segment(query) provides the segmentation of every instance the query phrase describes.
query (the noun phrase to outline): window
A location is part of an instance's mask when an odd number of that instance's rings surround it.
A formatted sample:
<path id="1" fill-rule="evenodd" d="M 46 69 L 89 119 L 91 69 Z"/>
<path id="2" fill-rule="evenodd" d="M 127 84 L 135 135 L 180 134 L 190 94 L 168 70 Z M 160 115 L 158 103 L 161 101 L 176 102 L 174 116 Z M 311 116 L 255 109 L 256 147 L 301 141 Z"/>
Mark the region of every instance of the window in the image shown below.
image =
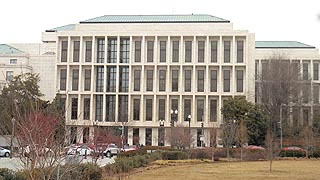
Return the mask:
<path id="1" fill-rule="evenodd" d="M 72 120 L 76 120 L 77 119 L 78 109 L 78 98 L 72 98 L 71 101 L 72 101 L 71 106 L 71 118 Z"/>
<path id="2" fill-rule="evenodd" d="M 205 47 L 205 41 L 198 41 L 198 62 L 204 62 Z"/>
<path id="3" fill-rule="evenodd" d="M 139 139 L 140 141 L 139 134 L 139 128 L 133 128 L 133 145 L 137 145 L 140 144 Z"/>
<path id="4" fill-rule="evenodd" d="M 103 96 L 101 95 L 96 95 L 96 121 L 102 121 L 103 117 Z"/>
<path id="5" fill-rule="evenodd" d="M 77 127 L 70 127 L 70 144 L 76 144 L 77 140 Z"/>
<path id="6" fill-rule="evenodd" d="M 97 63 L 104 63 L 105 46 L 105 39 L 103 38 L 98 38 L 97 43 Z"/>
<path id="7" fill-rule="evenodd" d="M 115 38 L 109 38 L 108 41 L 108 63 L 116 63 L 117 59 L 117 39 Z"/>
<path id="8" fill-rule="evenodd" d="M 159 70 L 159 91 L 165 91 L 166 89 L 166 70 Z"/>
<path id="9" fill-rule="evenodd" d="M 127 67 L 124 67 L 120 66 L 119 71 L 120 69 L 119 78 L 119 92 L 128 92 L 129 80 L 129 67 L 125 66 Z"/>
<path id="10" fill-rule="evenodd" d="M 61 69 L 60 72 L 60 90 L 66 90 L 66 84 L 67 80 L 66 82 L 67 78 L 67 69 Z M 8 75 L 7 76 L 8 78 Z"/>
<path id="11" fill-rule="evenodd" d="M 319 104 L 319 85 L 314 85 L 313 88 L 313 95 L 314 99 L 313 97 L 313 103 L 315 104 Z"/>
<path id="12" fill-rule="evenodd" d="M 308 63 L 303 63 L 303 80 L 308 80 L 309 79 L 308 74 Z"/>
<path id="13" fill-rule="evenodd" d="M 189 114 L 190 116 L 191 114 L 191 99 L 184 99 L 184 120 L 187 120 Z"/>
<path id="14" fill-rule="evenodd" d="M 197 102 L 197 121 L 199 122 L 205 120 L 203 119 L 204 111 L 204 100 L 202 99 L 198 99 Z"/>
<path id="15" fill-rule="evenodd" d="M 147 82 L 146 86 L 147 84 L 146 90 L 149 91 L 153 91 L 153 70 L 147 70 Z"/>
<path id="16" fill-rule="evenodd" d="M 135 62 L 141 62 L 141 41 L 135 41 Z"/>
<path id="17" fill-rule="evenodd" d="M 79 53 L 80 49 L 80 41 L 74 41 L 73 54 L 73 62 L 79 62 L 79 55 L 80 51 Z"/>
<path id="18" fill-rule="evenodd" d="M 243 74 L 243 70 L 238 70 L 236 71 L 237 75 L 237 92 L 243 92 L 243 81 L 244 75 Z"/>
<path id="19" fill-rule="evenodd" d="M 210 81 L 210 91 L 213 92 L 217 92 L 217 70 L 211 70 L 210 73 L 211 78 Z"/>
<path id="20" fill-rule="evenodd" d="M 141 75 L 141 71 L 139 70 L 134 70 L 134 91 L 140 91 L 140 85 Z"/>
<path id="21" fill-rule="evenodd" d="M 133 120 L 139 121 L 140 119 L 140 99 L 134 99 L 133 110 Z"/>
<path id="22" fill-rule="evenodd" d="M 199 92 L 204 92 L 204 70 L 198 70 L 198 75 L 197 90 Z"/>
<path id="23" fill-rule="evenodd" d="M 148 146 L 151 146 L 152 144 L 152 128 L 146 128 L 146 139 L 145 140 L 146 144 L 144 145 Z"/>
<path id="24" fill-rule="evenodd" d="M 13 77 L 13 71 L 6 71 L 6 81 L 8 81 L 8 82 L 13 80 L 14 75 Z"/>
<path id="25" fill-rule="evenodd" d="M 154 41 L 147 41 L 147 62 L 153 62 L 154 48 Z"/>
<path id="26" fill-rule="evenodd" d="M 86 41 L 86 45 L 84 46 L 86 46 L 85 53 L 85 62 L 91 62 L 92 56 L 92 41 Z"/>
<path id="27" fill-rule="evenodd" d="M 179 77 L 179 70 L 172 70 L 172 90 L 173 92 L 177 92 L 178 91 Z"/>
<path id="28" fill-rule="evenodd" d="M 17 64 L 17 59 L 10 59 L 10 64 Z"/>
<path id="29" fill-rule="evenodd" d="M 217 100 L 210 100 L 210 122 L 217 122 Z"/>
<path id="30" fill-rule="evenodd" d="M 179 62 L 179 41 L 173 41 L 173 45 L 172 49 L 173 47 L 172 52 L 172 62 Z"/>
<path id="31" fill-rule="evenodd" d="M 89 127 L 85 127 L 84 129 L 83 127 L 83 143 L 89 143 Z"/>
<path id="32" fill-rule="evenodd" d="M 243 58 L 244 54 L 244 41 L 240 40 L 238 41 L 237 42 L 237 62 L 239 63 L 243 63 L 243 62 L 244 56 Z"/>
<path id="33" fill-rule="evenodd" d="M 223 76 L 224 80 L 223 84 L 224 92 L 230 92 L 230 70 L 224 70 L 223 72 L 224 78 Z"/>
<path id="34" fill-rule="evenodd" d="M 178 105 L 178 99 L 171 99 L 171 110 L 176 111 L 174 110 L 179 110 L 178 107 L 179 103 Z M 178 120 L 178 114 L 171 114 L 171 119 L 177 122 Z"/>
<path id="35" fill-rule="evenodd" d="M 107 68 L 107 92 L 115 92 L 116 90 L 116 67 L 114 66 L 110 66 L 108 67 Z"/>
<path id="36" fill-rule="evenodd" d="M 165 111 L 166 113 L 165 109 L 166 111 L 166 102 L 165 104 L 166 100 L 164 99 L 159 99 L 159 104 L 158 108 L 160 109 L 158 109 L 159 115 L 159 119 L 165 120 L 166 116 Z"/>
<path id="37" fill-rule="evenodd" d="M 230 50 L 231 46 L 231 42 L 229 41 L 224 41 L 224 62 L 226 63 L 230 63 L 230 53 L 231 51 Z"/>
<path id="38" fill-rule="evenodd" d="M 73 69 L 72 72 L 72 91 L 77 91 L 78 90 L 79 78 L 79 69 Z"/>
<path id="39" fill-rule="evenodd" d="M 318 63 L 314 63 L 313 66 L 314 71 L 313 72 L 314 80 L 319 80 L 319 64 Z"/>
<path id="40" fill-rule="evenodd" d="M 68 47 L 68 41 L 62 41 L 61 44 L 62 42 L 61 55 L 61 62 L 67 62 Z"/>
<path id="41" fill-rule="evenodd" d="M 104 76 L 104 67 L 102 66 L 98 66 L 97 68 L 96 83 L 96 92 L 103 92 L 103 88 Z"/>
<path id="42" fill-rule="evenodd" d="M 112 95 L 107 95 L 106 98 L 106 121 L 109 122 L 115 122 L 115 110 L 116 96 Z"/>
<path id="43" fill-rule="evenodd" d="M 85 120 L 89 120 L 90 118 L 90 98 L 84 98 L 84 108 L 83 113 L 84 111 L 83 115 L 83 119 Z"/>
<path id="44" fill-rule="evenodd" d="M 255 65 L 255 80 L 258 80 L 259 70 L 259 64 L 256 60 Z"/>
<path id="45" fill-rule="evenodd" d="M 118 122 L 128 122 L 128 96 L 126 95 L 120 95 L 119 97 L 118 95 L 119 99 L 118 114 Z"/>
<path id="46" fill-rule="evenodd" d="M 191 62 L 192 60 L 192 41 L 185 41 L 185 62 Z"/>
<path id="47" fill-rule="evenodd" d="M 191 76 L 192 71 L 190 70 L 185 70 L 185 92 L 191 92 L 191 86 L 192 78 L 191 80 L 192 74 Z"/>
<path id="48" fill-rule="evenodd" d="M 164 41 L 160 41 L 160 62 L 166 62 L 166 43 L 168 42 Z"/>
<path id="49" fill-rule="evenodd" d="M 128 38 L 124 39 L 121 39 L 120 42 L 120 63 L 129 63 L 129 59 L 130 47 L 130 39 L 126 39 Z"/>
<path id="50" fill-rule="evenodd" d="M 146 108 L 145 106 L 146 112 L 146 121 L 152 121 L 152 113 L 153 115 L 152 111 L 153 107 L 152 109 L 153 105 L 153 100 L 151 99 L 146 99 Z"/>
<path id="51" fill-rule="evenodd" d="M 211 41 L 211 62 L 217 62 L 217 51 L 218 53 L 217 49 L 218 43 L 217 41 Z"/>
<path id="52" fill-rule="evenodd" d="M 86 91 L 90 91 L 91 87 L 91 69 L 85 69 L 85 77 L 84 84 L 85 82 L 84 86 L 84 90 Z"/>

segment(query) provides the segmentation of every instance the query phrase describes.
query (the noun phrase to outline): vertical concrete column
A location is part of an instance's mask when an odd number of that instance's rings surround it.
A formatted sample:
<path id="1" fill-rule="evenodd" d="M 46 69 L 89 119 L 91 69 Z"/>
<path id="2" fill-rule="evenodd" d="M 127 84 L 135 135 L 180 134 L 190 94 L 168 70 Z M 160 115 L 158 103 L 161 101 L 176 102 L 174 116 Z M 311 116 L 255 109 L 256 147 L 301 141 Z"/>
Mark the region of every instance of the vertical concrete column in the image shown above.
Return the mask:
<path id="1" fill-rule="evenodd" d="M 131 128 L 128 128 L 128 143 L 129 145 L 133 145 L 133 128 L 129 127 Z"/>
<path id="2" fill-rule="evenodd" d="M 81 143 L 83 143 L 83 127 L 77 126 L 77 132 L 76 137 L 77 135 L 76 140 L 77 138 L 76 142 Z"/>
<path id="3" fill-rule="evenodd" d="M 152 146 L 158 146 L 158 128 L 152 128 Z"/>
<path id="4" fill-rule="evenodd" d="M 145 137 L 146 133 L 146 128 L 139 128 L 139 143 L 145 145 L 146 143 L 145 144 L 146 140 L 145 142 L 146 139 L 146 135 Z"/>

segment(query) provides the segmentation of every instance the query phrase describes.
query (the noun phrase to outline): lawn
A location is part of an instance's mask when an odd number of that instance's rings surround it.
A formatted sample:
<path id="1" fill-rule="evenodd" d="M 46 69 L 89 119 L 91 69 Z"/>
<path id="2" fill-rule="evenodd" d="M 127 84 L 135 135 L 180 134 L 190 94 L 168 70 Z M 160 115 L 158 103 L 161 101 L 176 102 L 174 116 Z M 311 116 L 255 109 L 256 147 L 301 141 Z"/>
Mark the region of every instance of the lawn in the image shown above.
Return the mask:
<path id="1" fill-rule="evenodd" d="M 129 180 L 164 180 L 168 179 L 181 180 L 225 180 L 246 180 L 253 179 L 251 180 L 261 179 L 284 180 L 290 179 L 299 180 L 313 180 L 320 179 L 320 160 L 279 160 L 273 162 L 273 170 L 271 174 L 269 171 L 269 161 L 241 162 L 223 162 L 207 163 L 189 164 L 185 164 L 162 166 L 158 168 L 148 168 L 142 172 L 134 173 L 130 175 Z"/>

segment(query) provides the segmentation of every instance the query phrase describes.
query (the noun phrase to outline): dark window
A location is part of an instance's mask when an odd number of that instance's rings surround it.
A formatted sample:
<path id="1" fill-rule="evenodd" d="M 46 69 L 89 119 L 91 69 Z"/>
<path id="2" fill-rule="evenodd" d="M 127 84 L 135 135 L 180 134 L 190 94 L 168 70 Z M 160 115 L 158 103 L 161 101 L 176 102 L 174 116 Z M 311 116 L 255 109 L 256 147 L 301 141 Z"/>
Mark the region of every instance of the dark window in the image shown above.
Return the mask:
<path id="1" fill-rule="evenodd" d="M 103 88 L 104 76 L 104 67 L 102 66 L 98 66 L 97 68 L 96 83 L 96 92 L 103 92 Z"/>
<path id="2" fill-rule="evenodd" d="M 217 62 L 217 51 L 218 53 L 217 49 L 218 43 L 217 41 L 211 41 L 211 62 Z"/>
<path id="3" fill-rule="evenodd" d="M 191 62 L 192 60 L 192 41 L 185 41 L 185 62 Z"/>
<path id="4" fill-rule="evenodd" d="M 210 122 L 217 122 L 217 100 L 210 100 Z"/>
<path id="5" fill-rule="evenodd" d="M 107 95 L 106 98 L 106 121 L 109 122 L 115 122 L 115 110 L 116 96 L 112 95 Z"/>
<path id="6" fill-rule="evenodd" d="M 243 81 L 244 77 L 243 70 L 237 70 L 236 74 L 237 72 L 237 92 L 243 92 Z"/>
<path id="7" fill-rule="evenodd" d="M 89 127 L 85 127 L 83 130 L 83 143 L 88 143 L 89 141 Z"/>
<path id="8" fill-rule="evenodd" d="M 147 62 L 153 62 L 154 48 L 154 41 L 147 41 Z"/>
<path id="9" fill-rule="evenodd" d="M 114 66 L 110 66 L 108 67 L 107 68 L 107 92 L 115 92 L 116 90 L 116 67 Z"/>
<path id="10" fill-rule="evenodd" d="M 98 38 L 97 43 L 97 63 L 104 63 L 105 47 L 105 39 L 103 38 Z"/>
<path id="11" fill-rule="evenodd" d="M 201 147 L 202 144 L 200 140 L 200 136 L 202 136 L 202 129 L 197 129 L 197 147 Z"/>
<path id="12" fill-rule="evenodd" d="M 96 95 L 96 121 L 102 121 L 103 117 L 103 96 L 101 95 Z"/>
<path id="13" fill-rule="evenodd" d="M 242 63 L 244 58 L 244 41 L 240 40 L 241 41 L 237 41 L 237 61 L 238 63 Z"/>
<path id="14" fill-rule="evenodd" d="M 308 72 L 308 63 L 303 63 L 303 80 L 307 80 L 309 79 L 308 75 L 309 77 Z"/>
<path id="15" fill-rule="evenodd" d="M 128 122 L 128 96 L 126 95 L 121 95 L 120 97 L 119 95 L 119 99 L 118 114 L 118 121 L 121 122 Z"/>
<path id="16" fill-rule="evenodd" d="M 74 144 L 77 143 L 77 127 L 71 127 L 70 130 L 70 144 Z"/>
<path id="17" fill-rule="evenodd" d="M 129 59 L 130 47 L 130 39 L 121 39 L 120 42 L 120 63 L 129 63 Z"/>
<path id="18" fill-rule="evenodd" d="M 91 87 L 91 69 L 85 69 L 85 73 L 84 88 L 85 91 L 90 91 Z"/>
<path id="19" fill-rule="evenodd" d="M 179 99 L 171 99 L 171 110 L 173 110 L 173 114 L 175 111 L 176 110 L 178 110 L 178 105 L 179 107 L 178 100 Z M 173 115 L 171 111 L 171 119 L 177 122 L 178 120 L 178 114 L 174 114 Z"/>
<path id="20" fill-rule="evenodd" d="M 92 56 L 92 41 L 86 41 L 85 57 L 85 62 L 91 62 Z"/>
<path id="21" fill-rule="evenodd" d="M 73 54 L 73 62 L 79 62 L 79 57 L 80 45 L 80 41 L 74 41 Z"/>
<path id="22" fill-rule="evenodd" d="M 62 41 L 61 56 L 61 62 L 67 62 L 68 47 L 68 41 Z"/>
<path id="23" fill-rule="evenodd" d="M 71 101 L 72 101 L 71 108 L 71 119 L 76 120 L 78 116 L 78 98 L 72 98 Z"/>
<path id="24" fill-rule="evenodd" d="M 197 90 L 199 92 L 204 92 L 204 70 L 198 70 L 198 75 Z"/>
<path id="25" fill-rule="evenodd" d="M 135 41 L 135 62 L 141 62 L 141 41 Z"/>
<path id="26" fill-rule="evenodd" d="M 184 99 L 184 120 L 187 120 L 189 114 L 190 116 L 191 114 L 191 99 Z"/>
<path id="27" fill-rule="evenodd" d="M 226 63 L 230 63 L 230 55 L 231 51 L 230 50 L 231 46 L 231 42 L 229 41 L 224 41 L 224 62 Z"/>
<path id="28" fill-rule="evenodd" d="M 13 80 L 14 77 L 13 72 L 14 71 L 6 71 L 6 81 L 8 81 L 8 82 Z"/>
<path id="29" fill-rule="evenodd" d="M 124 67 L 120 66 L 119 81 L 119 92 L 128 92 L 129 80 L 129 67 Z"/>
<path id="30" fill-rule="evenodd" d="M 168 42 L 164 41 L 160 41 L 160 62 L 166 62 L 166 43 Z"/>
<path id="31" fill-rule="evenodd" d="M 179 41 L 173 41 L 172 54 L 172 62 L 179 62 Z"/>
<path id="32" fill-rule="evenodd" d="M 197 121 L 199 122 L 205 120 L 203 119 L 204 111 L 204 100 L 202 99 L 198 99 L 197 102 Z"/>
<path id="33" fill-rule="evenodd" d="M 67 69 L 61 69 L 60 72 L 60 90 L 66 90 L 66 84 L 67 80 L 66 82 L 67 76 Z M 8 76 L 7 77 L 8 79 Z"/>
<path id="34" fill-rule="evenodd" d="M 141 75 L 141 71 L 139 70 L 134 70 L 134 91 L 140 91 L 140 85 Z"/>
<path id="35" fill-rule="evenodd" d="M 134 104 L 133 109 L 133 120 L 139 121 L 140 119 L 140 99 L 134 99 L 134 103 L 133 106 Z"/>
<path id="36" fill-rule="evenodd" d="M 83 119 L 85 120 L 89 120 L 90 118 L 90 98 L 84 98 L 84 107 L 83 105 L 84 108 L 83 113 L 84 111 L 83 115 Z"/>
<path id="37" fill-rule="evenodd" d="M 159 91 L 165 91 L 166 89 L 166 70 L 159 70 Z"/>
<path id="38" fill-rule="evenodd" d="M 147 70 L 147 82 L 146 86 L 147 84 L 146 90 L 149 91 L 153 91 L 153 70 Z"/>
<path id="39" fill-rule="evenodd" d="M 146 144 L 144 145 L 148 146 L 151 146 L 152 144 L 152 128 L 146 128 L 146 139 L 145 140 Z"/>
<path id="40" fill-rule="evenodd" d="M 217 70 L 211 70 L 210 73 L 211 78 L 210 81 L 210 91 L 213 92 L 217 92 Z"/>
<path id="41" fill-rule="evenodd" d="M 205 41 L 198 41 L 198 62 L 204 62 L 205 47 Z"/>
<path id="42" fill-rule="evenodd" d="M 116 63 L 117 59 L 117 39 L 115 38 L 111 38 L 109 39 L 108 40 L 108 63 Z"/>
<path id="43" fill-rule="evenodd" d="M 9 63 L 12 64 L 17 64 L 17 59 L 10 59 Z"/>
<path id="44" fill-rule="evenodd" d="M 314 68 L 313 74 L 314 80 L 319 80 L 319 64 L 318 63 L 314 63 L 313 66 L 313 70 Z"/>
<path id="45" fill-rule="evenodd" d="M 185 92 L 191 92 L 191 88 L 192 78 L 191 80 L 192 76 L 191 73 L 193 72 L 190 70 L 185 70 Z"/>
<path id="46" fill-rule="evenodd" d="M 224 70 L 223 72 L 224 78 L 223 76 L 224 80 L 223 84 L 224 92 L 230 92 L 230 70 Z"/>
<path id="47" fill-rule="evenodd" d="M 140 144 L 139 141 L 140 140 L 139 133 L 139 128 L 133 128 L 133 145 L 137 145 Z"/>
<path id="48" fill-rule="evenodd" d="M 319 104 L 319 85 L 314 85 L 313 88 L 313 95 L 314 99 L 313 97 L 313 103 L 318 104 Z"/>
<path id="49" fill-rule="evenodd" d="M 178 91 L 179 77 L 179 70 L 172 70 L 172 90 L 173 92 L 177 92 Z"/>
<path id="50" fill-rule="evenodd" d="M 259 66 L 259 63 L 257 62 L 255 62 L 255 80 L 258 80 L 259 71 L 259 67 L 258 69 Z"/>
<path id="51" fill-rule="evenodd" d="M 159 115 L 159 119 L 165 120 L 165 116 L 166 118 L 165 114 L 166 106 L 166 102 L 165 104 L 166 100 L 164 99 L 159 99 L 159 104 L 158 108 L 160 109 L 158 109 Z"/>
<path id="52" fill-rule="evenodd" d="M 78 90 L 79 78 L 79 69 L 73 69 L 72 72 L 72 91 L 77 91 Z"/>
<path id="53" fill-rule="evenodd" d="M 145 107 L 146 111 L 146 121 L 152 121 L 152 113 L 153 115 L 152 111 L 153 107 L 152 109 L 153 105 L 153 100 L 151 99 L 146 99 L 146 109 Z"/>

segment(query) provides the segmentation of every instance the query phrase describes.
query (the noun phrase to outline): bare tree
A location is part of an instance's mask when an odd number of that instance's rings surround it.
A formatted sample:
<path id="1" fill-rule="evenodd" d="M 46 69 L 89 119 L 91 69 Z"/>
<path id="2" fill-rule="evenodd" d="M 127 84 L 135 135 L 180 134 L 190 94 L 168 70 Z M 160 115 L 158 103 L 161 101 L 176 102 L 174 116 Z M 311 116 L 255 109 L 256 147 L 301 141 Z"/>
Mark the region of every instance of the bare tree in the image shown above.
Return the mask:
<path id="1" fill-rule="evenodd" d="M 181 124 L 178 124 L 174 127 L 172 127 L 168 130 L 171 132 L 167 133 L 166 132 L 165 138 L 166 138 L 169 143 L 170 141 L 171 146 L 180 149 L 184 149 L 188 147 L 189 147 L 194 138 L 193 137 L 190 132 L 189 128 L 186 127 Z"/>
<path id="2" fill-rule="evenodd" d="M 214 161 L 215 157 L 215 149 L 217 145 L 217 140 L 218 134 L 217 136 L 218 130 L 218 129 L 214 127 L 213 127 L 209 129 L 209 139 L 211 150 L 211 160 Z"/>
<path id="3" fill-rule="evenodd" d="M 303 138 L 306 151 L 306 157 L 308 158 L 313 149 L 314 145 L 314 131 L 312 127 L 308 126 L 306 126 L 303 130 Z"/>

